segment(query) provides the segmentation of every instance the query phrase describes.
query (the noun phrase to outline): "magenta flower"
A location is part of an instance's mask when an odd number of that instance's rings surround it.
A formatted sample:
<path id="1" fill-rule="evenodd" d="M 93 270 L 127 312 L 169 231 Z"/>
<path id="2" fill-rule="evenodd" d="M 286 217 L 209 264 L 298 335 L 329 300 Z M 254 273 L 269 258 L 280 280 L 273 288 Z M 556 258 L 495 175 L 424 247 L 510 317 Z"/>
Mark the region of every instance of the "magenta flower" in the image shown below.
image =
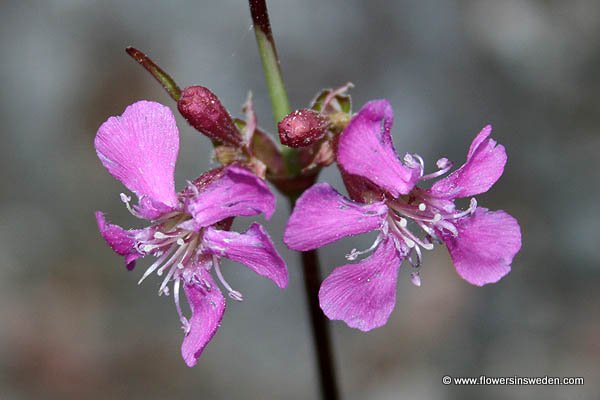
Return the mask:
<path id="1" fill-rule="evenodd" d="M 386 323 L 395 305 L 397 275 L 401 262 L 406 259 L 412 266 L 411 280 L 418 286 L 421 282 L 419 273 L 423 249 L 431 250 L 435 242 L 444 243 L 448 249 L 458 274 L 469 283 L 480 286 L 498 281 L 510 271 L 512 260 L 521 247 L 520 227 L 515 219 L 503 211 L 491 211 L 477 206 L 476 200 L 472 197 L 469 207 L 463 211 L 456 209 L 455 200 L 486 192 L 501 176 L 507 159 L 505 148 L 490 138 L 491 126 L 486 126 L 476 137 L 470 147 L 466 161 L 459 169 L 425 189 L 415 187 L 417 183 L 439 177 L 452 169 L 452 163 L 444 158 L 437 161 L 438 171 L 425 175 L 423 159 L 415 154 L 407 154 L 402 162 L 398 158 L 393 146 L 390 131 L 393 120 L 393 113 L 388 100 L 368 102 L 357 114 L 340 136 L 337 151 L 337 159 L 346 186 L 352 200 L 345 198 L 326 183 L 316 184 L 300 197 L 288 223 L 283 240 L 290 248 L 301 251 L 314 249 L 348 236 L 374 231 L 380 231 L 373 245 L 365 251 L 353 250 L 346 258 L 353 261 L 360 255 L 373 251 L 370 256 L 357 263 L 337 267 L 322 284 L 319 294 L 321 308 L 330 319 L 344 321 L 351 327 L 366 331 L 382 326 Z"/>
<path id="2" fill-rule="evenodd" d="M 261 213 L 270 219 L 275 207 L 275 198 L 263 180 L 241 167 L 233 165 L 209 171 L 187 185 L 179 194 L 174 189 L 174 171 L 179 145 L 179 136 L 174 117 L 169 108 L 154 102 L 140 101 L 128 107 L 121 117 L 111 117 L 99 128 L 95 141 L 96 152 L 105 168 L 140 198 L 138 204 L 132 207 L 128 196 L 121 194 L 121 198 L 134 216 L 151 221 L 146 228 L 127 230 L 107 222 L 102 212 L 97 212 L 96 217 L 101 234 L 113 250 L 124 257 L 127 268 L 133 270 L 136 259 L 149 255 L 157 258 L 140 279 L 140 283 L 153 272 L 162 277 L 158 295 L 169 295 L 171 283 L 175 305 L 185 332 L 181 353 L 188 366 L 194 366 L 206 345 L 219 327 L 225 308 L 225 299 L 212 277 L 213 270 L 230 297 L 242 301 L 242 295 L 228 284 L 221 271 L 220 258 L 224 257 L 244 264 L 254 272 L 271 280 L 280 288 L 285 288 L 288 281 L 286 266 L 263 227 L 254 222 L 245 233 L 229 232 L 234 216 L 253 216 Z M 191 318 L 184 317 L 178 294 L 183 289 L 191 309 Z"/>

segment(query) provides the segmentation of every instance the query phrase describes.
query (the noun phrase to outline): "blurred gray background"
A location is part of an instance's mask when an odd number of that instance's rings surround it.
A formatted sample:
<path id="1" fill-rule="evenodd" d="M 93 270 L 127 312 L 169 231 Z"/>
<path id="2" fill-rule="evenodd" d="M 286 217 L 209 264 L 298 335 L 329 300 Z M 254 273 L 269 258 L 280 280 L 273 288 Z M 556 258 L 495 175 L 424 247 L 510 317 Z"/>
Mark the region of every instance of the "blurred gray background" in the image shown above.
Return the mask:
<path id="1" fill-rule="evenodd" d="M 504 176 L 491 191 L 478 199 L 491 209 L 504 209 L 519 219 L 523 230 L 523 249 L 513 262 L 513 272 L 498 284 L 476 289 L 458 278 L 443 247 L 425 255 L 422 288 L 411 286 L 406 269 L 400 273 L 397 308 L 386 327 L 365 334 L 332 322 L 341 386 L 346 399 L 600 399 L 600 290 L 599 206 L 600 2 L 547 0 L 419 1 L 271 1 L 271 18 L 293 107 L 303 107 L 319 89 L 352 81 L 355 108 L 372 98 L 389 98 L 395 107 L 394 139 L 399 152 L 420 152 L 432 166 L 441 155 L 461 163 L 472 138 L 484 124 L 494 123 L 494 137 L 508 148 L 509 160 Z M 288 210 L 281 197 L 276 216 L 266 225 L 289 264 L 291 285 L 283 292 L 234 263 L 224 265 L 229 281 L 246 295 L 244 303 L 230 303 L 221 328 L 194 369 L 187 369 L 180 356 L 181 330 L 172 300 L 156 296 L 158 281 L 152 278 L 137 287 L 141 269 L 128 273 L 97 233 L 93 212 L 102 209 L 124 226 L 137 224 L 118 200 L 123 187 L 102 168 L 92 147 L 96 129 L 110 115 L 120 114 L 128 104 L 143 98 L 174 106 L 162 89 L 122 50 L 130 44 L 146 51 L 182 85 L 201 84 L 212 88 L 235 115 L 249 90 L 253 90 L 261 126 L 274 130 L 246 1 L 102 1 L 47 0 L 0 2 L 0 119 L 2 126 L 0 153 L 0 399 L 315 399 L 316 382 L 297 254 L 285 249 L 280 239 Z M 442 375 L 461 376 L 584 376 L 585 387 L 454 387 L 441 385 Z M 182 144 L 177 170 L 178 186 L 210 167 L 210 142 L 178 119 Z M 325 272 L 345 262 L 343 255 L 353 247 L 368 247 L 373 237 L 351 238 L 325 248 L 321 257 Z M 336 168 L 330 168 L 320 177 L 342 189 Z"/>

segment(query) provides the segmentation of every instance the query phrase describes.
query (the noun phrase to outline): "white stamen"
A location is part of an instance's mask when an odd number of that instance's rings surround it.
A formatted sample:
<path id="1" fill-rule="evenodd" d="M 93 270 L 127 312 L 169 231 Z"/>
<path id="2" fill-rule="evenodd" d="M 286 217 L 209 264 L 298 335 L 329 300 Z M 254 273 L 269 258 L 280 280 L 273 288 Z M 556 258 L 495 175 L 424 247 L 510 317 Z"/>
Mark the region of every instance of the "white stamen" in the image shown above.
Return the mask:
<path id="1" fill-rule="evenodd" d="M 229 292 L 228 293 L 229 297 L 234 300 L 239 302 L 243 301 L 243 295 L 239 292 L 234 290 Z"/>
<path id="2" fill-rule="evenodd" d="M 379 235 L 374 242 L 370 247 L 362 251 L 358 251 L 356 248 L 352 249 L 350 253 L 345 256 L 346 259 L 352 261 L 357 259 L 359 255 L 365 254 L 370 252 L 372 251 L 378 246 L 382 239 L 382 235 Z"/>
<path id="3" fill-rule="evenodd" d="M 422 255 L 419 246 L 415 246 L 407 255 L 407 260 L 411 265 L 415 269 L 420 267 L 422 260 Z M 412 253 L 416 254 L 416 260 L 413 260 Z"/>
<path id="4" fill-rule="evenodd" d="M 451 161 L 444 157 L 444 158 L 437 159 L 436 166 L 441 169 L 447 168 L 450 164 L 451 167 L 452 163 Z"/>
<path id="5" fill-rule="evenodd" d="M 427 208 L 425 203 L 420 203 L 418 207 L 419 210 L 421 211 L 425 211 L 426 209 Z"/>
<path id="6" fill-rule="evenodd" d="M 436 164 L 438 168 L 441 168 L 439 170 L 429 174 L 422 176 L 421 176 L 420 180 L 429 180 L 440 176 L 448 172 L 453 166 L 452 162 L 445 158 L 443 158 L 438 160 Z"/>
<path id="7" fill-rule="evenodd" d="M 188 180 L 187 183 L 189 188 L 192 192 L 194 196 L 197 196 L 199 193 L 199 191 L 197 187 L 192 182 Z"/>
<path id="8" fill-rule="evenodd" d="M 449 216 L 449 219 L 457 219 L 473 213 L 476 210 L 477 206 L 477 201 L 475 198 L 471 198 L 469 207 L 467 210 L 453 214 Z"/>
<path id="9" fill-rule="evenodd" d="M 213 255 L 213 265 L 217 275 L 219 279 L 223 285 L 228 291 L 229 297 L 237 301 L 243 301 L 243 295 L 238 291 L 234 290 L 224 278 L 221 271 L 219 261 L 217 257 Z"/>
<path id="10" fill-rule="evenodd" d="M 448 221 L 441 221 L 437 223 L 439 224 L 437 225 L 444 229 L 445 229 L 452 233 L 454 237 L 457 237 L 458 235 L 458 231 L 454 224 Z"/>
<path id="11" fill-rule="evenodd" d="M 166 235 L 162 232 L 158 231 L 156 231 L 153 236 L 154 236 L 155 239 L 165 239 L 173 236 Z"/>
<path id="12" fill-rule="evenodd" d="M 176 260 L 170 268 L 161 285 L 159 289 L 159 294 L 166 289 L 166 293 L 168 296 L 168 284 L 175 273 L 179 269 L 183 269 L 184 266 L 183 263 L 190 249 L 190 246 L 183 246 L 178 249 L 173 258 L 176 258 Z M 169 262 L 158 271 L 160 277 L 160 273 L 165 269 Z M 182 249 L 186 251 L 181 255 L 177 254 L 182 251 Z"/>
<path id="13" fill-rule="evenodd" d="M 417 245 L 414 250 L 417 256 L 417 260 L 416 267 L 417 268 L 421 265 L 422 259 L 422 254 L 420 249 Z"/>
<path id="14" fill-rule="evenodd" d="M 185 251 L 187 250 L 187 246 L 180 246 L 170 259 L 157 271 L 157 276 L 162 276 L 162 275 L 166 269 L 174 263 L 179 262 L 181 254 Z"/>
<path id="15" fill-rule="evenodd" d="M 179 211 L 174 211 L 163 215 L 159 218 L 155 220 L 153 220 L 153 225 L 151 226 L 156 226 L 176 216 L 182 212 Z"/>
<path id="16" fill-rule="evenodd" d="M 142 218 L 141 215 L 134 210 L 133 209 L 130 204 L 131 200 L 131 197 L 126 195 L 125 193 L 120 193 L 120 197 L 121 201 L 125 204 L 128 211 L 134 216 L 138 218 Z"/>
<path id="17" fill-rule="evenodd" d="M 401 203 L 399 201 L 389 202 L 388 204 L 394 211 L 397 216 L 402 217 L 407 217 L 417 222 L 427 222 L 434 223 L 442 219 L 442 214 L 436 213 L 432 219 L 429 213 L 419 214 L 420 208 L 422 207 L 416 207 Z M 427 210 L 427 206 L 425 205 L 425 206 Z M 435 216 L 439 214 L 439 216 Z"/>
<path id="18" fill-rule="evenodd" d="M 145 272 L 141 278 L 138 282 L 138 285 L 142 283 L 145 279 L 157 269 L 170 254 L 174 251 L 177 246 L 176 245 L 172 245 L 168 250 L 157 259 L 156 260 Z"/>
<path id="19" fill-rule="evenodd" d="M 415 157 L 417 159 L 422 169 L 423 167 L 424 169 L 424 162 L 423 158 L 419 155 L 415 153 L 414 152 L 413 157 Z"/>
<path id="20" fill-rule="evenodd" d="M 406 219 L 404 218 L 400 218 L 399 225 L 400 227 L 405 228 L 406 228 L 406 227 L 408 223 Z"/>
<path id="21" fill-rule="evenodd" d="M 173 295 L 176 308 L 180 318 L 180 322 L 182 323 L 182 329 L 184 330 L 185 334 L 189 333 L 190 325 L 188 320 L 183 314 L 180 304 L 180 279 L 176 279 L 173 286 Z"/>
<path id="22" fill-rule="evenodd" d="M 420 273 L 417 271 L 413 271 L 410 275 L 411 282 L 416 286 L 419 287 L 421 286 L 421 282 Z"/>
<path id="23" fill-rule="evenodd" d="M 151 240 L 139 245 L 139 250 L 143 252 L 149 252 L 154 249 L 164 247 L 168 245 L 177 241 L 179 236 L 175 236 L 163 235 L 168 239 L 159 239 Z M 180 235 L 186 235 L 189 233 L 184 233 Z"/>
<path id="24" fill-rule="evenodd" d="M 435 234 L 434 230 L 424 223 L 420 221 L 416 221 L 416 222 L 427 234 L 431 236 L 435 236 Z"/>
<path id="25" fill-rule="evenodd" d="M 423 176 L 424 170 L 424 162 L 422 158 L 417 154 L 411 154 L 407 153 L 404 157 L 404 161 L 406 165 L 410 168 L 416 168 L 418 167 L 420 171 L 420 176 Z"/>
<path id="26" fill-rule="evenodd" d="M 397 230 L 404 238 L 406 243 L 409 248 L 413 248 L 417 244 L 427 250 L 431 250 L 434 248 L 433 244 L 426 243 L 420 239 L 404 226 L 403 225 L 402 220 L 407 221 L 402 217 L 396 225 Z"/>

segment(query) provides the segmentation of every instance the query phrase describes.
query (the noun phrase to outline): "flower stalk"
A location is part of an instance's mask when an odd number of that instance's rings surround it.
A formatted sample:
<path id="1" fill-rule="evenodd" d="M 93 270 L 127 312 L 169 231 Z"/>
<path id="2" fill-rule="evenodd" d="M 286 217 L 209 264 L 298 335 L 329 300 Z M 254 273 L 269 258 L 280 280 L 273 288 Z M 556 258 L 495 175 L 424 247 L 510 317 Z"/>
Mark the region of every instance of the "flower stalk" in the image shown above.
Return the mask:
<path id="1" fill-rule="evenodd" d="M 284 83 L 274 40 L 272 33 L 266 4 L 266 0 L 249 0 L 250 10 L 256 39 L 271 103 L 274 120 L 276 126 L 286 115 L 290 113 L 290 108 L 287 94 Z M 288 175 L 291 177 L 298 175 L 300 171 L 298 156 L 298 152 L 294 149 L 283 145 L 281 149 L 282 155 L 285 161 Z"/>
<path id="2" fill-rule="evenodd" d="M 319 373 L 321 399 L 334 400 L 340 399 L 336 378 L 329 326 L 320 308 L 318 300 L 318 293 L 321 280 L 317 250 L 301 253 L 304 283 Z M 257 43 L 272 106 L 272 110 L 276 127 L 290 112 L 289 103 L 280 67 L 265 0 L 249 0 L 249 4 Z M 300 164 L 297 149 L 282 145 L 281 150 L 286 166 L 288 177 L 292 179 L 300 174 Z M 289 193 L 288 198 L 293 209 L 298 195 Z"/>

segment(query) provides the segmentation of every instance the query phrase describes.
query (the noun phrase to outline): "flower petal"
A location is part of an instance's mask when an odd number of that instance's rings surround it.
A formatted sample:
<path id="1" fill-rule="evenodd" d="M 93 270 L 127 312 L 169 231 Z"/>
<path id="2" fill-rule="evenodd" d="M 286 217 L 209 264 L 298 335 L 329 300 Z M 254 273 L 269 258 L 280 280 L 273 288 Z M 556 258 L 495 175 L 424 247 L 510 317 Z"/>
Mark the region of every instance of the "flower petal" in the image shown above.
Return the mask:
<path id="1" fill-rule="evenodd" d="M 263 213 L 268 220 L 274 212 L 276 199 L 264 181 L 246 169 L 234 166 L 230 166 L 222 170 L 222 175 L 216 178 L 195 196 L 188 198 L 185 203 L 186 210 L 193 217 L 195 229 L 211 225 L 226 218 L 236 216 L 252 216 Z"/>
<path id="2" fill-rule="evenodd" d="M 488 136 L 491 134 L 492 128 L 490 124 L 482 129 L 473 141 L 470 147 L 465 164 L 445 178 L 438 181 L 432 186 L 429 192 L 436 197 L 445 198 L 460 198 L 472 196 L 488 191 L 491 187 L 502 175 L 507 159 L 505 148 Z"/>
<path id="3" fill-rule="evenodd" d="M 184 290 L 191 309 L 192 315 L 189 321 L 189 329 L 184 338 L 181 349 L 184 360 L 189 367 L 196 365 L 197 361 L 205 347 L 215 334 L 220 325 L 226 306 L 226 302 L 224 297 L 219 289 L 206 269 L 200 267 L 197 272 L 201 274 L 201 281 L 205 282 L 204 286 L 198 283 L 189 283 L 184 285 Z"/>
<path id="4" fill-rule="evenodd" d="M 169 108 L 156 102 L 140 101 L 127 107 L 121 116 L 111 117 L 100 126 L 95 139 L 95 148 L 102 163 L 111 174 L 144 201 L 140 206 L 140 211 L 143 215 L 145 210 L 149 210 L 146 214 L 153 218 L 166 210 L 177 206 L 177 198 L 174 187 L 174 171 L 179 145 L 179 137 L 174 117 Z"/>
<path id="5" fill-rule="evenodd" d="M 102 212 L 98 211 L 95 214 L 99 230 L 102 236 L 110 247 L 118 254 L 125 257 L 127 270 L 131 270 L 134 268 L 136 259 L 145 256 L 137 251 L 135 237 L 144 230 L 126 230 L 119 226 L 109 223 Z"/>
<path id="6" fill-rule="evenodd" d="M 265 277 L 271 280 L 280 288 L 286 288 L 288 281 L 288 275 L 285 263 L 277 251 L 268 234 L 261 225 L 257 223 L 253 223 L 246 232 L 242 233 L 219 230 L 212 227 L 207 228 L 203 237 L 203 244 L 209 253 L 225 257 L 237 262 L 244 264 L 257 274 Z"/>
<path id="7" fill-rule="evenodd" d="M 404 165 L 398 158 L 392 142 L 390 132 L 393 122 L 393 113 L 390 103 L 386 100 L 376 100 L 368 103 L 355 115 L 340 136 L 339 140 L 337 158 L 339 163 L 346 172 L 366 178 L 396 197 L 402 194 L 407 194 L 414 187 L 419 175 L 419 170 L 415 168 L 411 169 Z"/>
<path id="8" fill-rule="evenodd" d="M 371 256 L 356 264 L 351 264 L 336 268 L 324 281 L 319 292 L 320 306 L 328 318 L 334 320 L 341 320 L 351 327 L 366 331 L 385 325 L 394 308 L 396 300 L 396 287 L 398 271 L 402 260 L 392 238 L 387 237 Z"/>
<path id="9" fill-rule="evenodd" d="M 298 200 L 292 214 L 289 219 L 284 235 L 284 242 L 292 249 L 302 251 L 318 248 L 347 236 L 360 234 L 375 230 L 381 227 L 387 215 L 388 209 L 384 202 L 369 204 L 358 203 L 344 197 L 326 182 L 313 185 Z"/>
<path id="10" fill-rule="evenodd" d="M 490 283 L 495 283 L 510 272 L 512 260 L 521 247 L 521 234 L 519 225 L 516 219 L 503 211 L 491 212 L 484 208 L 477 208 L 472 216 L 461 219 L 455 222 L 458 230 L 458 236 L 444 235 L 442 237 L 448 249 L 458 274 L 469 283 L 480 286 Z"/>

